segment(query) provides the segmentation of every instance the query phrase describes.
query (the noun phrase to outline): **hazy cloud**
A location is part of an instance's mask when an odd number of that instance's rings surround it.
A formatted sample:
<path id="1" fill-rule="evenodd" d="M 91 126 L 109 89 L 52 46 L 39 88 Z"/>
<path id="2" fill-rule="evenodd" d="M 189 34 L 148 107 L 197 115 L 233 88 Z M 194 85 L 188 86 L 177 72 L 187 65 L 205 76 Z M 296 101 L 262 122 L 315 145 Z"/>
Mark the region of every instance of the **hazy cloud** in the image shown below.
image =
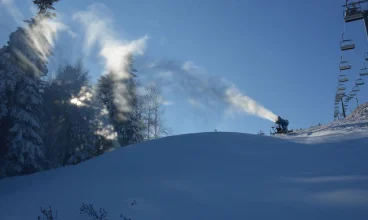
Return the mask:
<path id="1" fill-rule="evenodd" d="M 311 202 L 324 205 L 353 206 L 358 206 L 367 207 L 368 203 L 368 191 L 366 190 L 350 189 L 344 189 L 342 190 L 338 190 L 326 192 L 316 193 L 312 194 L 307 197 Z"/>
<path id="2" fill-rule="evenodd" d="M 182 93 L 186 94 L 188 103 L 198 109 L 206 110 L 213 109 L 217 111 L 223 111 L 226 115 L 230 115 L 234 112 L 243 112 L 261 117 L 273 121 L 277 120 L 277 116 L 273 113 L 259 104 L 254 100 L 247 96 L 241 93 L 239 89 L 232 83 L 223 78 L 212 77 L 207 74 L 204 69 L 189 61 L 185 62 L 169 61 L 155 61 L 150 63 L 146 66 L 148 74 L 156 73 L 151 76 L 162 83 L 165 86 Z"/>
<path id="3" fill-rule="evenodd" d="M 24 17 L 22 13 L 21 13 L 15 5 L 13 0 L 0 0 L 0 4 L 3 5 L 10 14 L 16 23 L 21 26 L 24 25 L 24 21 L 23 23 Z"/>
<path id="4" fill-rule="evenodd" d="M 148 36 L 144 36 L 138 39 L 130 40 L 125 39 L 118 35 L 116 30 L 113 25 L 113 14 L 110 9 L 103 4 L 99 3 L 88 6 L 86 10 L 75 13 L 73 19 L 81 23 L 85 37 L 84 50 L 87 56 L 91 52 L 94 47 L 97 47 L 99 52 L 99 57 L 104 66 L 104 72 L 100 74 L 111 73 L 115 82 L 115 94 L 116 100 L 114 100 L 117 107 L 123 112 L 129 112 L 131 108 L 127 99 L 128 95 L 126 85 L 120 81 L 131 77 L 131 76 L 128 72 L 128 55 L 143 55 L 144 53 Z"/>

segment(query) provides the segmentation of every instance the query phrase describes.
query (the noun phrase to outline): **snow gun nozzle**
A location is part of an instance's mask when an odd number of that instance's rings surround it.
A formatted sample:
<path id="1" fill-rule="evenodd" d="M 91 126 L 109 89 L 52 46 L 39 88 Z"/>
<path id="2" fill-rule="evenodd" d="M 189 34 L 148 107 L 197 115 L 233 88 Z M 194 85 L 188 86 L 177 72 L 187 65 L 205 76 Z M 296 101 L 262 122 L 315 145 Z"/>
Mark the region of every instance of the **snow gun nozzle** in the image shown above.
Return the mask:
<path id="1" fill-rule="evenodd" d="M 275 123 L 284 127 L 287 127 L 289 125 L 289 121 L 286 119 L 284 119 L 279 116 L 278 115 L 277 121 L 276 119 Z"/>
<path id="2" fill-rule="evenodd" d="M 282 120 L 283 119 L 279 116 L 277 116 L 277 118 L 275 122 L 276 124 L 280 124 L 280 123 Z"/>

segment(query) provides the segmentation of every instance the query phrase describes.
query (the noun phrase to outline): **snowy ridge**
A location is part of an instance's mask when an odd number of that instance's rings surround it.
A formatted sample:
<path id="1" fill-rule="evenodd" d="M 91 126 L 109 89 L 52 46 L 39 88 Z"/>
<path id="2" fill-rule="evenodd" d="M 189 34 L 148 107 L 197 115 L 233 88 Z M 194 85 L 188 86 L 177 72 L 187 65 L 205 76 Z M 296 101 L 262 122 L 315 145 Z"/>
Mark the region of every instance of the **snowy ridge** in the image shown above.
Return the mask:
<path id="1" fill-rule="evenodd" d="M 368 121 L 368 102 L 365 103 L 359 106 L 354 111 L 354 112 L 345 119 L 343 120 L 352 121 Z"/>
<path id="2" fill-rule="evenodd" d="M 282 137 L 287 139 L 294 140 L 298 142 L 308 143 L 325 142 L 334 142 L 339 141 L 343 139 L 345 140 L 363 137 L 367 137 L 368 131 L 368 102 L 361 105 L 353 111 L 350 115 L 343 119 L 337 120 L 325 125 L 311 127 L 311 128 L 295 131 L 292 136 Z"/>
<path id="3" fill-rule="evenodd" d="M 368 102 L 361 105 L 357 108 L 348 116 L 346 118 L 334 121 L 328 124 L 314 127 L 296 132 L 297 134 L 301 134 L 313 132 L 313 133 L 322 131 L 327 130 L 347 130 L 344 128 L 349 127 L 349 129 L 360 128 L 361 128 L 368 124 Z"/>

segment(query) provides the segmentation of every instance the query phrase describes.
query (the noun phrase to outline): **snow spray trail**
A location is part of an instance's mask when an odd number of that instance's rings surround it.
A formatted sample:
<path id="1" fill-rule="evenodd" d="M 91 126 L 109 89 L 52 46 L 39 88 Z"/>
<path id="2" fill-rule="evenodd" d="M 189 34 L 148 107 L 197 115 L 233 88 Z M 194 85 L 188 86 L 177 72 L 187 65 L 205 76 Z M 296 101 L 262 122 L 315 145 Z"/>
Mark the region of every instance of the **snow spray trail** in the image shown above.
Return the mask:
<path id="1" fill-rule="evenodd" d="M 129 55 L 143 55 L 144 53 L 146 42 L 148 37 L 146 36 L 136 40 L 130 41 L 126 41 L 117 36 L 112 25 L 112 12 L 103 4 L 94 4 L 87 7 L 87 10 L 78 12 L 72 17 L 81 23 L 84 29 L 85 37 L 84 51 L 87 56 L 96 45 L 98 47 L 100 59 L 104 64 L 104 74 L 111 74 L 112 77 L 115 83 L 115 89 L 114 94 L 116 107 L 123 112 L 129 112 L 131 107 L 129 106 L 127 96 L 127 86 L 121 81 L 131 77 L 128 71 L 129 60 Z"/>
<path id="2" fill-rule="evenodd" d="M 273 122 L 277 122 L 278 116 L 273 113 L 269 110 L 262 106 L 252 99 L 244 95 L 234 86 L 232 86 L 226 90 L 226 94 L 227 100 L 231 105 L 244 111 L 244 112 L 264 118 Z"/>
<path id="3" fill-rule="evenodd" d="M 122 38 L 117 34 L 113 25 L 113 13 L 103 4 L 98 3 L 88 6 L 86 10 L 77 12 L 73 16 L 73 20 L 78 22 L 83 26 L 82 31 L 84 34 L 84 55 L 88 57 L 93 52 L 96 47 L 99 54 L 99 58 L 105 69 L 100 74 L 109 74 L 110 79 L 112 79 L 114 84 L 114 104 L 119 111 L 120 112 L 130 112 L 131 110 L 129 99 L 130 98 L 128 89 L 125 83 L 127 79 L 131 78 L 131 74 L 129 72 L 129 55 L 143 55 L 148 37 L 146 36 L 135 40 L 129 41 Z M 106 139 L 113 140 L 116 148 L 119 145 L 116 140 L 117 136 L 115 129 L 109 122 L 107 112 L 106 106 L 102 106 L 100 113 L 98 128 L 97 134 L 104 136 Z M 120 120 L 125 120 L 125 114 L 118 114 Z"/>
<path id="4" fill-rule="evenodd" d="M 159 61 L 150 63 L 146 66 L 143 73 L 150 73 L 146 75 L 148 76 L 155 72 L 153 80 L 161 82 L 162 86 L 166 87 L 170 87 L 185 93 L 190 97 L 190 103 L 198 105 L 203 105 L 217 109 L 219 105 L 223 104 L 228 107 L 231 111 L 238 111 L 243 112 L 263 118 L 274 122 L 277 120 L 277 116 L 269 110 L 264 107 L 251 98 L 242 94 L 234 84 L 222 78 L 210 77 L 199 67 L 190 62 L 180 63 L 182 62 L 168 61 Z"/>
<path id="5" fill-rule="evenodd" d="M 35 63 L 29 59 L 32 59 L 29 54 L 24 54 L 24 48 L 20 47 L 27 47 L 32 48 L 35 52 L 35 56 L 44 62 L 47 63 L 49 59 L 52 54 L 51 50 L 54 48 L 59 32 L 66 31 L 69 35 L 74 36 L 75 34 L 71 31 L 69 27 L 60 21 L 57 17 L 50 19 L 43 17 L 44 16 L 34 14 L 32 19 L 26 20 L 24 15 L 20 11 L 12 0 L 0 0 L 0 6 L 3 6 L 9 13 L 15 22 L 22 28 L 21 30 L 25 32 L 25 35 L 19 35 L 23 32 L 15 32 L 9 37 L 18 38 L 18 45 L 12 45 L 13 51 L 16 55 L 18 59 L 32 68 L 36 74 L 46 73 L 47 69 L 46 65 Z"/>
<path id="6" fill-rule="evenodd" d="M 84 34 L 84 53 L 88 56 L 94 47 L 98 47 L 100 59 L 104 64 L 104 74 L 111 73 L 116 81 L 115 94 L 117 107 L 123 112 L 130 111 L 126 94 L 126 87 L 120 80 L 131 77 L 127 70 L 128 58 L 129 54 L 143 55 L 148 37 L 145 36 L 136 40 L 129 41 L 122 39 L 116 35 L 112 23 L 113 19 L 112 12 L 103 4 L 93 4 L 83 11 L 76 12 L 73 17 L 74 21 L 78 21 L 82 25 Z M 265 108 L 249 97 L 245 96 L 238 90 L 234 84 L 228 82 L 224 79 L 217 79 L 206 76 L 200 68 L 189 62 L 181 63 L 171 61 L 169 62 L 150 63 L 149 70 L 160 70 L 161 81 L 169 82 L 165 85 L 175 88 L 179 88 L 190 96 L 190 103 L 203 106 L 218 107 L 219 104 L 224 103 L 233 110 L 238 110 L 273 121 L 277 121 L 277 116 L 269 110 Z M 46 20 L 29 31 L 32 41 L 32 45 L 41 55 L 45 61 L 51 53 L 51 49 L 54 45 L 56 33 L 60 31 L 67 31 L 72 36 L 76 35 L 70 31 L 69 27 L 57 20 Z M 8 10 L 14 19 L 19 23 L 23 20 L 23 16 L 16 8 L 11 0 L 1 0 L 1 2 Z M 42 39 L 47 39 L 46 43 L 42 43 Z"/>

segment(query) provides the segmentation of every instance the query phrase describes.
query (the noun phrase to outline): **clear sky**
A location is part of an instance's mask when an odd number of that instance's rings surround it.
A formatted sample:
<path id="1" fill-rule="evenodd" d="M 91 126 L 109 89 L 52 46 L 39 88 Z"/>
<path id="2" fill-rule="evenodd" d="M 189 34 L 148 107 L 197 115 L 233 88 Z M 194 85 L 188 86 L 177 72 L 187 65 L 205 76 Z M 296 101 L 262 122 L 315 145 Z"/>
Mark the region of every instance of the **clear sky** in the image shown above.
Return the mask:
<path id="1" fill-rule="evenodd" d="M 339 46 L 344 27 L 342 6 L 345 0 L 296 0 L 265 1 L 251 0 L 155 0 L 105 0 L 101 2 L 112 11 L 116 31 L 122 38 L 134 40 L 145 35 L 149 36 L 145 54 L 137 59 L 138 68 L 143 61 L 159 59 L 172 60 L 185 62 L 189 61 L 200 67 L 210 76 L 223 77 L 234 83 L 243 94 L 250 97 L 277 115 L 289 119 L 291 128 L 303 128 L 333 120 L 334 98 L 336 90 L 341 52 Z M 228 118 L 221 110 L 213 109 L 209 113 L 208 109 L 198 109 L 190 104 L 186 99 L 177 97 L 172 94 L 165 94 L 172 105 L 166 106 L 166 121 L 175 134 L 209 131 L 215 130 L 255 133 L 261 129 L 268 132 L 273 123 L 267 120 L 247 114 L 239 114 Z M 368 52 L 367 38 L 362 20 L 347 24 L 345 37 L 354 39 L 356 43 L 356 50 L 344 52 L 344 58 L 352 64 L 354 70 L 345 72 L 349 77 L 348 89 L 352 87 L 364 59 L 364 53 Z M 66 61 L 82 55 L 76 52 L 82 40 L 61 38 L 56 42 L 57 54 Z M 66 18 L 99 1 L 85 0 L 74 1 L 62 0 L 54 6 Z M 0 44 L 5 44 L 10 32 L 14 31 L 17 25 L 5 8 L 0 5 Z M 32 0 L 13 0 L 15 4 L 26 17 L 32 15 L 29 10 Z M 94 74 L 100 70 L 92 55 L 86 61 L 86 67 Z M 362 87 L 358 96 L 360 103 L 368 101 L 368 85 Z M 82 30 L 76 25 L 68 24 L 75 33 Z M 349 106 L 352 110 L 356 107 L 356 103 L 352 101 Z"/>

